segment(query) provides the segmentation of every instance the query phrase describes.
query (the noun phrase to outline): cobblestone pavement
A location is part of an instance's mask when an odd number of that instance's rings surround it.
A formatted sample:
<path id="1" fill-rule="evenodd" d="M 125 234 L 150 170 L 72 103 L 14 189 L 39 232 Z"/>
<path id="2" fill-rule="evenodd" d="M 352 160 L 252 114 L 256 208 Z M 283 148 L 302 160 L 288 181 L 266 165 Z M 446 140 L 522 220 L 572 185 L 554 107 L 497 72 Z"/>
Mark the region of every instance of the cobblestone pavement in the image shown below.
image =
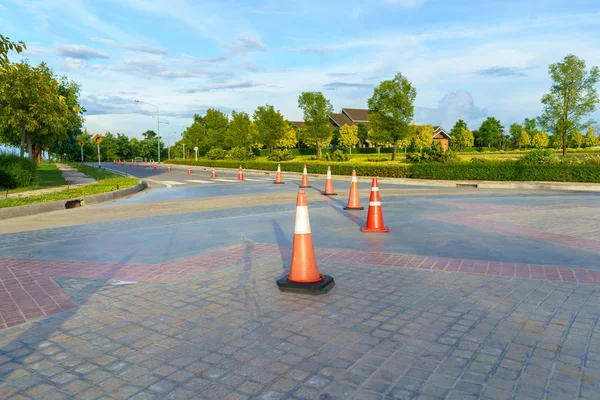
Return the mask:
<path id="1" fill-rule="evenodd" d="M 325 296 L 312 296 L 279 292 L 274 281 L 284 274 L 290 262 L 294 215 L 293 191 L 261 206 L 264 196 L 244 192 L 215 204 L 215 198 L 189 199 L 190 207 L 164 212 L 177 202 L 115 204 L 78 210 L 75 226 L 65 225 L 65 212 L 44 215 L 44 230 L 31 229 L 32 220 L 20 231 L 16 220 L 0 241 L 0 399 L 129 399 L 499 399 L 597 399 L 600 388 L 600 265 L 598 259 L 600 236 L 594 215 L 600 208 L 600 197 L 576 194 L 512 194 L 481 191 L 469 196 L 455 190 L 424 191 L 398 188 L 391 197 L 382 189 L 384 219 L 392 232 L 387 235 L 360 234 L 366 212 L 342 212 L 343 199 L 308 200 L 319 271 L 334 276 L 337 285 Z M 94 212 L 108 215 L 105 222 L 88 223 L 81 217 Z"/>

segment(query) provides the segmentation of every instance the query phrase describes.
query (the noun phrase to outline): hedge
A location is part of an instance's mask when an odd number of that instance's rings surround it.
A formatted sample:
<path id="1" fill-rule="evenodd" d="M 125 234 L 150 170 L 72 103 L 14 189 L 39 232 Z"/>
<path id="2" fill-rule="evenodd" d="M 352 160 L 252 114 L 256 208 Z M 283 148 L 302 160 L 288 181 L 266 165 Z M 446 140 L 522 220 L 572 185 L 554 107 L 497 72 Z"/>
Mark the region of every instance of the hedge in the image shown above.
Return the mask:
<path id="1" fill-rule="evenodd" d="M 316 148 L 295 148 L 290 150 L 293 156 L 297 156 L 316 155 Z M 352 148 L 352 154 L 378 154 L 377 149 L 378 148 L 373 147 L 369 148 Z M 332 153 L 334 151 L 339 149 L 346 153 L 350 153 L 347 147 L 339 147 L 337 148 L 322 148 L 322 154 Z M 386 148 L 383 147 L 379 149 L 381 154 L 391 154 L 393 149 L 392 147 Z M 261 156 L 266 157 L 270 154 L 270 150 L 266 149 L 262 149 L 258 155 Z M 403 149 L 398 148 L 398 153 L 403 152 Z"/>
<path id="2" fill-rule="evenodd" d="M 410 177 L 421 179 L 454 180 L 476 180 L 499 181 L 547 181 L 570 182 L 595 182 L 600 183 L 600 167 L 592 165 L 533 164 L 528 164 L 517 162 L 505 162 L 487 161 L 483 163 L 462 163 L 458 164 L 426 163 L 415 164 L 410 166 Z"/>
<path id="3" fill-rule="evenodd" d="M 409 165 L 396 163 L 383 164 L 379 163 L 357 162 L 342 163 L 318 161 L 311 161 L 306 163 L 310 173 L 326 174 L 327 170 L 327 166 L 330 166 L 332 174 L 339 175 L 351 175 L 352 170 L 356 170 L 357 175 L 362 176 L 371 176 L 405 178 L 408 177 Z M 210 167 L 233 168 L 238 168 L 241 164 L 244 169 L 251 169 L 271 171 L 275 171 L 280 163 L 282 171 L 295 172 L 303 172 L 304 163 L 298 162 L 287 162 L 259 161 L 254 160 L 248 161 L 218 160 L 169 160 L 168 163 L 183 165 L 190 165 Z"/>
<path id="4" fill-rule="evenodd" d="M 34 183 L 37 173 L 37 167 L 30 159 L 11 154 L 0 154 L 0 187 L 11 189 L 30 186 Z"/>

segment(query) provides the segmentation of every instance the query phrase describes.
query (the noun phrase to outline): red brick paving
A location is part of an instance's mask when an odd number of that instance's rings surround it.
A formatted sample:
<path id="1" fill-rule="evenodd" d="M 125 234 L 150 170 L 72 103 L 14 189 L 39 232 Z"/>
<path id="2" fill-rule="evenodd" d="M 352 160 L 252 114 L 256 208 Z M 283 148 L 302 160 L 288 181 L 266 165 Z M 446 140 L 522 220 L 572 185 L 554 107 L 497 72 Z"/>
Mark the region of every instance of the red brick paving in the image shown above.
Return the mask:
<path id="1" fill-rule="evenodd" d="M 154 265 L 140 264 L 120 264 L 73 261 L 21 259 L 0 259 L 0 329 L 4 329 L 77 307 L 76 303 L 51 279 L 54 277 L 63 277 L 107 280 L 111 279 L 153 283 L 165 283 L 179 280 L 203 270 L 211 270 L 256 257 L 272 257 L 280 252 L 289 253 L 292 249 L 270 244 L 253 244 L 248 246 L 239 245 L 167 263 Z M 332 262 L 465 273 L 555 281 L 600 284 L 600 271 L 561 267 L 420 256 L 402 254 L 319 248 L 315 250 L 318 262 Z"/>
<path id="2" fill-rule="evenodd" d="M 442 222 L 446 222 L 499 233 L 530 238 L 538 240 L 561 244 L 577 248 L 596 251 L 600 251 L 600 241 L 559 234 L 528 228 L 507 222 L 487 221 L 476 217 L 484 215 L 511 213 L 520 209 L 530 209 L 536 211 L 588 207 L 584 205 L 567 205 L 528 207 L 507 206 L 477 203 L 447 202 L 437 202 L 450 206 L 469 210 L 450 213 L 438 214 L 422 215 L 422 217 Z"/>

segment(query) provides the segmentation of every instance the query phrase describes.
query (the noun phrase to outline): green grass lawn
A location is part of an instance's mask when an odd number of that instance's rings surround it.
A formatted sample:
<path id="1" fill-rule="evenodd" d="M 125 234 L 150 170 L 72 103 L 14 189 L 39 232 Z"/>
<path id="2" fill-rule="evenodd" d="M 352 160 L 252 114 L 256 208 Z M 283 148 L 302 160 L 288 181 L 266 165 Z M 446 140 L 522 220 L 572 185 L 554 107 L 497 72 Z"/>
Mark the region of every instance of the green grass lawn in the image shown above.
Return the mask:
<path id="1" fill-rule="evenodd" d="M 53 193 L 25 197 L 0 200 L 0 208 L 37 204 L 60 200 L 76 199 L 85 196 L 104 193 L 133 186 L 139 183 L 137 179 L 125 177 L 92 167 L 84 166 L 77 164 L 69 164 L 73 167 L 76 168 L 85 174 L 97 180 L 97 183 Z"/>
<path id="2" fill-rule="evenodd" d="M 33 185 L 25 187 L 13 189 L 9 190 L 8 193 L 16 193 L 40 189 L 44 189 L 62 186 L 69 183 L 63 179 L 62 173 L 54 164 L 50 163 L 43 163 L 38 165 L 38 169 L 36 181 Z"/>

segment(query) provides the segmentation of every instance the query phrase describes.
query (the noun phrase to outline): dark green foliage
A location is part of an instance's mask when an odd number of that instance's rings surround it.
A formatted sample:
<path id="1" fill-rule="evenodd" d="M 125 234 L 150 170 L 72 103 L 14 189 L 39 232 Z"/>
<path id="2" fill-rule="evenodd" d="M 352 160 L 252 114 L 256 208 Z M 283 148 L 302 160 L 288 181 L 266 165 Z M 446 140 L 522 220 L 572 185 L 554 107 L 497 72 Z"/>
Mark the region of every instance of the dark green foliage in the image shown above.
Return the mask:
<path id="1" fill-rule="evenodd" d="M 254 153 L 249 149 L 241 147 L 235 147 L 229 151 L 228 154 L 228 158 L 241 161 L 254 159 L 255 157 Z"/>
<path id="2" fill-rule="evenodd" d="M 344 161 L 348 161 L 350 158 L 350 156 L 342 151 L 338 149 L 333 152 L 334 153 L 329 153 L 325 154 L 325 159 L 328 161 L 338 161 L 336 162 Z"/>
<path id="3" fill-rule="evenodd" d="M 214 160 L 220 160 L 225 159 L 228 154 L 229 153 L 225 150 L 216 148 L 217 149 L 212 149 L 206 153 L 206 157 L 209 159 Z"/>
<path id="4" fill-rule="evenodd" d="M 555 156 L 553 151 L 549 149 L 536 149 L 529 152 L 524 156 L 517 160 L 522 163 L 537 164 L 545 164 L 558 163 L 559 161 L 558 157 Z"/>
<path id="5" fill-rule="evenodd" d="M 416 163 L 423 162 L 438 162 L 445 163 L 455 161 L 458 159 L 457 155 L 450 150 L 446 151 L 443 150 L 439 142 L 435 141 L 430 148 L 426 148 L 420 153 L 408 153 L 406 157 L 408 161 Z"/>
<path id="6" fill-rule="evenodd" d="M 34 183 L 37 171 L 35 164 L 29 159 L 10 154 L 0 154 L 0 187 L 10 189 L 29 186 Z"/>
<path id="7" fill-rule="evenodd" d="M 268 159 L 271 161 L 288 161 L 294 158 L 294 156 L 290 150 L 286 149 L 282 149 L 280 150 L 274 150 L 270 155 L 269 153 Z"/>

